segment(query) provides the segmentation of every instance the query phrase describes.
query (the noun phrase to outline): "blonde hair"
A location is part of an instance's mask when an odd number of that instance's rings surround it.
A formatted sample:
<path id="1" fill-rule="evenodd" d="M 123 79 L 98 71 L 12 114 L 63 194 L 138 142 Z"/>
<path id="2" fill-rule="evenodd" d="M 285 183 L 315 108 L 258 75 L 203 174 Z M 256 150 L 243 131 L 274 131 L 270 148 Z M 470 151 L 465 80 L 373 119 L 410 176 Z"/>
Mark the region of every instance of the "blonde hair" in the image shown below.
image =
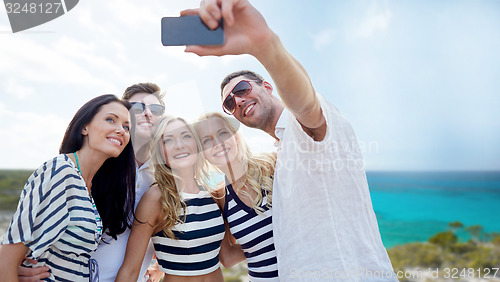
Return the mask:
<path id="1" fill-rule="evenodd" d="M 159 223 L 165 235 L 170 238 L 175 239 L 172 229 L 175 225 L 185 221 L 186 211 L 186 204 L 181 198 L 176 183 L 183 180 L 172 172 L 172 170 L 167 164 L 164 153 L 163 141 L 163 137 L 166 128 L 172 121 L 180 121 L 184 123 L 192 134 L 196 141 L 198 152 L 198 160 L 195 166 L 195 179 L 197 172 L 207 175 L 202 169 L 198 169 L 201 163 L 206 162 L 200 153 L 202 149 L 196 130 L 182 118 L 178 117 L 164 116 L 158 122 L 151 143 L 150 151 L 151 155 L 150 160 L 154 169 L 155 184 L 157 184 L 161 193 L 160 199 L 161 205 L 161 210 Z M 181 220 L 181 209 L 184 215 Z"/>
<path id="2" fill-rule="evenodd" d="M 273 177 L 276 161 L 276 154 L 272 153 L 265 153 L 253 154 L 242 136 L 229 118 L 218 112 L 211 112 L 203 115 L 197 120 L 200 121 L 207 120 L 211 118 L 221 118 L 223 121 L 227 129 L 235 136 L 238 149 L 237 154 L 237 158 L 246 170 L 244 179 L 238 186 L 233 188 L 238 195 L 242 194 L 247 196 L 251 199 L 246 191 L 241 191 L 244 186 L 256 192 L 257 196 L 253 199 L 252 208 L 258 213 L 265 212 L 261 206 L 265 196 L 267 200 L 266 206 L 271 209 L 272 205 L 272 199 Z M 206 173 L 210 169 L 214 169 L 221 172 L 217 167 L 205 161 L 201 167 L 199 168 L 204 170 L 199 174 Z"/>

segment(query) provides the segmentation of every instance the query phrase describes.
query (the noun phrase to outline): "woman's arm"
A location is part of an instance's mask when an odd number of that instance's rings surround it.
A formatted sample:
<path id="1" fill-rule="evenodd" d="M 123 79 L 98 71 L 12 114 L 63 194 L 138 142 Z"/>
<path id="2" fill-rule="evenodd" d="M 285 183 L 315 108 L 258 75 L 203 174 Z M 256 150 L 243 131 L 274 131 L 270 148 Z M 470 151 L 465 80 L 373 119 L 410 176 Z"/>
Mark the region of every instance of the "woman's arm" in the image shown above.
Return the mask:
<path id="1" fill-rule="evenodd" d="M 246 259 L 240 245 L 237 242 L 233 235 L 231 234 L 229 226 L 226 220 L 224 219 L 225 230 L 225 234 L 223 239 L 219 253 L 219 258 L 220 262 L 224 267 L 229 268 L 242 261 Z M 214 199 L 222 213 L 224 213 L 225 199 L 225 189 L 224 182 L 220 182 L 222 183 L 217 184 L 216 189 L 211 193 Z"/>
<path id="2" fill-rule="evenodd" d="M 5 281 L 11 281 L 15 282 L 18 281 L 18 272 L 17 274 L 18 267 L 24 259 L 29 248 L 22 243 L 17 243 L 15 244 L 7 244 L 0 246 L 0 271 L 1 275 L 0 280 Z"/>
<path id="3" fill-rule="evenodd" d="M 137 281 L 149 241 L 158 223 L 161 209 L 159 187 L 156 185 L 148 189 L 140 200 L 135 213 L 136 218 L 134 221 L 128 241 L 124 260 L 122 265 L 120 268 L 115 281 Z"/>
<path id="4" fill-rule="evenodd" d="M 246 259 L 246 258 L 242 250 L 241 245 L 237 244 L 236 240 L 230 231 L 229 226 L 226 220 L 224 220 L 225 226 L 226 231 L 222 242 L 219 254 L 219 259 L 221 263 L 224 267 L 229 268 Z"/>

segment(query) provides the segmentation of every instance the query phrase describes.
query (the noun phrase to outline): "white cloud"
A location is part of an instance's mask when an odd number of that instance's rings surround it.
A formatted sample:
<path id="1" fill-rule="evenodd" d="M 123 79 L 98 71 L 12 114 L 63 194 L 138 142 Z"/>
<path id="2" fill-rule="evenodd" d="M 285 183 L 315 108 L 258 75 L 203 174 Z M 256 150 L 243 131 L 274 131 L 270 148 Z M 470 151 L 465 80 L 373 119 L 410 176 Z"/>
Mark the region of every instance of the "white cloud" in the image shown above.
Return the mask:
<path id="1" fill-rule="evenodd" d="M 82 57 L 82 54 L 91 53 L 96 51 L 96 45 L 93 43 L 89 43 L 83 42 L 67 36 L 63 36 L 57 40 L 53 45 L 54 46 L 54 50 L 58 52 L 59 54 L 63 54 L 72 57 Z"/>
<path id="2" fill-rule="evenodd" d="M 110 40 L 109 43 L 113 50 L 117 60 L 119 60 L 119 62 L 123 64 L 129 61 L 129 57 L 127 53 L 127 49 L 126 44 L 119 40 Z"/>
<path id="3" fill-rule="evenodd" d="M 207 57 L 200 57 L 194 54 L 190 53 L 184 53 L 185 46 L 174 46 L 166 47 L 161 45 L 154 48 L 159 52 L 159 53 L 167 57 L 164 61 L 169 62 L 175 61 L 181 63 L 181 65 L 188 64 L 202 70 L 208 68 L 208 62 Z"/>
<path id="4" fill-rule="evenodd" d="M 218 58 L 222 63 L 225 67 L 226 66 L 233 68 L 235 65 L 248 64 L 249 60 L 255 60 L 254 58 L 249 55 L 229 55 L 227 56 L 223 56 Z"/>
<path id="5" fill-rule="evenodd" d="M 25 99 L 35 94 L 35 89 L 32 87 L 28 86 L 29 84 L 22 83 L 17 80 L 13 79 L 9 78 L 11 79 L 8 79 L 4 86 L 4 88 L 5 92 L 8 96 L 9 94 L 19 99 Z"/>
<path id="6" fill-rule="evenodd" d="M 92 31 L 98 32 L 102 32 L 106 30 L 99 25 L 97 20 L 95 18 L 90 7 L 80 7 L 84 5 L 79 5 L 78 8 L 78 13 L 75 13 L 74 17 L 77 19 L 78 24 L 82 27 Z"/>
<path id="7" fill-rule="evenodd" d="M 106 12 L 113 22 L 118 25 L 125 29 L 135 29 L 140 28 L 141 25 L 147 22 L 154 23 L 158 22 L 157 16 L 153 9 L 152 9 L 150 5 L 145 5 L 145 3 L 141 1 L 123 1 L 119 0 L 109 1 L 110 0 L 101 2 L 103 7 L 102 8 L 107 10 Z"/>
<path id="8" fill-rule="evenodd" d="M 372 6 L 369 10 L 367 15 L 365 17 L 355 28 L 353 34 L 353 38 L 367 38 L 371 37 L 375 35 L 379 32 L 383 32 L 389 27 L 392 17 L 392 12 L 385 7 L 381 12 L 376 6 Z"/>
<path id="9" fill-rule="evenodd" d="M 145 25 L 159 22 L 157 14 L 152 6 L 155 3 L 149 3 L 145 6 L 144 2 L 134 1 L 102 1 L 97 4 L 90 1 L 80 1 L 79 5 L 69 13 L 73 13 L 72 17 L 76 19 L 80 26 L 95 34 L 109 35 L 109 38 L 113 38 L 114 32 L 119 31 L 128 32 L 139 29 Z"/>
<path id="10" fill-rule="evenodd" d="M 92 43 L 84 43 L 71 38 L 63 37 L 56 42 L 55 42 L 53 50 L 67 59 L 73 61 L 79 61 L 81 65 L 86 64 L 89 66 L 85 69 L 98 69 L 100 72 L 108 74 L 112 73 L 115 76 L 123 76 L 122 68 L 107 56 L 100 54 L 94 54 L 98 52 L 96 46 Z"/>
<path id="11" fill-rule="evenodd" d="M 166 93 L 164 100 L 167 101 L 166 106 L 166 112 L 170 115 L 179 116 L 185 118 L 187 121 L 192 122 L 202 113 L 206 111 L 206 110 L 202 102 L 201 96 L 196 82 L 195 80 L 188 80 L 171 86 L 165 89 Z"/>
<path id="12" fill-rule="evenodd" d="M 11 77 L 15 77 L 28 83 L 38 82 L 47 83 L 72 83 L 79 84 L 83 83 L 96 85 L 101 87 L 109 84 L 99 75 L 92 73 L 92 69 L 84 66 L 84 62 L 78 62 L 73 59 L 71 55 L 64 54 L 60 52 L 55 48 L 51 48 L 37 42 L 29 37 L 20 37 L 9 36 L 9 44 L 0 44 L 0 60 L 2 63 L 0 66 L 0 74 L 3 73 Z"/>
<path id="13" fill-rule="evenodd" d="M 327 47 L 333 42 L 335 35 L 335 30 L 331 28 L 327 28 L 322 30 L 315 34 L 312 34 L 311 36 L 313 40 L 314 46 L 316 50 L 320 51 Z"/>
<path id="14" fill-rule="evenodd" d="M 0 125 L 0 154 L 3 160 L 0 164 L 0 168 L 26 168 L 35 169 L 45 161 L 58 154 L 59 144 L 62 140 L 68 121 L 61 118 L 53 114 L 40 114 L 29 112 L 14 112 L 8 111 L 4 105 L 0 104 L 0 120 L 10 122 L 2 122 Z"/>

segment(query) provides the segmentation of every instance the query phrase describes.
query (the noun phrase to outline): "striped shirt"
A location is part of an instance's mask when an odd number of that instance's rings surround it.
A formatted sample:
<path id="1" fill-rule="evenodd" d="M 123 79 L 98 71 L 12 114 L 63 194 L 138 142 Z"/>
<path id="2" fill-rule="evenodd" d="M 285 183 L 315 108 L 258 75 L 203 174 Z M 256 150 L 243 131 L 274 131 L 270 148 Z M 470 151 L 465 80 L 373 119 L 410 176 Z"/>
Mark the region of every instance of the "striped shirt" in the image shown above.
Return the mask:
<path id="1" fill-rule="evenodd" d="M 177 240 L 165 237 L 162 230 L 152 236 L 152 240 L 160 270 L 168 274 L 183 276 L 194 276 L 207 274 L 219 269 L 219 255 L 220 245 L 224 236 L 225 230 L 223 219 L 220 210 L 208 191 L 201 191 L 197 194 L 181 193 L 181 197 L 186 204 L 186 218 L 184 223 L 178 224 L 173 228 L 173 232 Z M 185 217 L 182 214 L 181 219 Z"/>
<path id="2" fill-rule="evenodd" d="M 49 266 L 52 275 L 44 281 L 76 281 L 89 280 L 89 261 L 91 253 L 97 248 L 101 233 L 97 226 L 102 226 L 98 221 L 98 213 L 94 206 L 83 179 L 79 174 L 73 163 L 66 155 L 62 154 L 46 162 L 31 175 L 22 191 L 17 210 L 3 239 L 2 244 L 24 243 L 29 249 L 27 257 L 39 261 L 34 265 L 24 260 L 23 265 L 29 267 Z"/>
<path id="3" fill-rule="evenodd" d="M 266 206 L 267 201 L 267 197 L 263 197 L 262 207 L 264 212 L 259 214 L 252 208 L 243 203 L 236 194 L 231 184 L 227 184 L 226 189 L 225 204 L 223 216 L 227 220 L 232 234 L 241 246 L 247 259 L 249 277 L 251 281 L 279 281 L 276 254 L 274 245 L 272 221 L 272 210 Z"/>

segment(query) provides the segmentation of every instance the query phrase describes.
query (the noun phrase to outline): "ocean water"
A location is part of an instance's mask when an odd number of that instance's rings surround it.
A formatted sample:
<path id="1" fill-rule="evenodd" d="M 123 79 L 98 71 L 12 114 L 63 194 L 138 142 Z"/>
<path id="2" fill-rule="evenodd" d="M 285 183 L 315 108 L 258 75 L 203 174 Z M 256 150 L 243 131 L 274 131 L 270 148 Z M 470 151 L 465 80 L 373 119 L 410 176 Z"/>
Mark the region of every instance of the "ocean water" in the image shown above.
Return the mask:
<path id="1" fill-rule="evenodd" d="M 439 232 L 449 230 L 448 223 L 456 221 L 460 221 L 466 227 L 480 224 L 488 234 L 494 232 L 500 233 L 500 172 L 366 172 L 373 204 L 384 245 L 388 248 L 400 244 L 426 241 L 433 235 Z M 465 241 L 471 238 L 463 228 L 457 232 L 460 241 Z"/>

